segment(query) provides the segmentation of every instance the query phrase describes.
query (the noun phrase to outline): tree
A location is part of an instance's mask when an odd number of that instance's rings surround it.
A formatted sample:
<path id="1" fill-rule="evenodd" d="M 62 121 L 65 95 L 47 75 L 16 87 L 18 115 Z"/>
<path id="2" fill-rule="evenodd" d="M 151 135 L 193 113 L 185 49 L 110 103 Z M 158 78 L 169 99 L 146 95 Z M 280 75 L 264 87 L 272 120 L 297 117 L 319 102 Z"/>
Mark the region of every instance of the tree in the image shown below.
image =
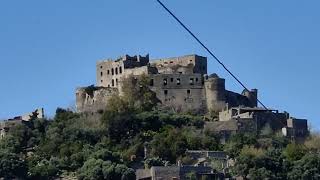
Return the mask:
<path id="1" fill-rule="evenodd" d="M 166 161 L 158 157 L 153 157 L 155 158 L 149 158 L 145 160 L 144 165 L 145 163 L 145 168 L 151 168 L 153 166 L 164 166 L 169 162 L 167 161 Z"/>
<path id="2" fill-rule="evenodd" d="M 307 154 L 297 161 L 295 161 L 292 169 L 289 173 L 288 171 L 288 179 L 293 179 L 291 180 L 300 179 L 320 179 L 320 156 L 319 154 L 309 153 L 311 154 Z"/>
<path id="3" fill-rule="evenodd" d="M 59 170 L 55 161 L 53 160 L 49 160 L 43 159 L 38 162 L 34 162 L 36 163 L 29 166 L 29 175 L 31 178 L 44 179 L 49 179 L 57 176 L 59 171 Z"/>
<path id="4" fill-rule="evenodd" d="M 79 169 L 78 174 L 78 178 L 82 180 L 97 180 L 104 179 L 109 180 L 118 179 L 129 180 L 133 180 L 135 179 L 135 175 L 134 170 L 122 164 L 115 164 L 110 161 L 104 161 L 100 159 L 91 158 L 85 162 L 83 166 Z"/>
<path id="5" fill-rule="evenodd" d="M 306 154 L 306 150 L 302 145 L 298 144 L 290 143 L 292 144 L 288 144 L 286 148 L 284 149 L 283 153 L 286 158 L 291 162 L 293 162 L 299 160 Z"/>
<path id="6" fill-rule="evenodd" d="M 17 154 L 8 152 L 7 151 L 2 149 L 0 152 L 0 177 L 4 178 L 13 179 L 18 178 L 22 178 L 26 177 L 27 171 L 26 164 L 24 160 Z"/>
<path id="7" fill-rule="evenodd" d="M 134 106 L 136 110 L 143 111 L 149 111 L 153 109 L 160 101 L 156 96 L 155 92 L 151 91 L 149 87 L 151 79 L 146 75 L 144 74 L 139 77 L 137 77 L 131 76 L 123 80 L 122 88 L 123 92 L 123 98 L 127 100 L 130 104 Z"/>

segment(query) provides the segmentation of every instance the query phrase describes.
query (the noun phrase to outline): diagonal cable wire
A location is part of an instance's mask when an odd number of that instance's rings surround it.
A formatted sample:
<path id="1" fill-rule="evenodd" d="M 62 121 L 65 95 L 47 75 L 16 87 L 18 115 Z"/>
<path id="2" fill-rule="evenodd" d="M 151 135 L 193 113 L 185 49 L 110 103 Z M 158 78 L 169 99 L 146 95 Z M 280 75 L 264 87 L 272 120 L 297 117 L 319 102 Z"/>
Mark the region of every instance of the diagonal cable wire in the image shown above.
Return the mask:
<path id="1" fill-rule="evenodd" d="M 201 41 L 200 40 L 189 28 L 185 26 L 183 22 L 179 20 L 180 19 L 176 17 L 173 12 L 168 9 L 160 0 L 157 0 L 158 3 L 174 18 L 189 34 L 205 49 L 220 65 L 236 80 L 245 90 L 249 91 L 249 89 L 241 82 L 239 78 L 235 77 L 237 76 L 233 74 L 219 59 L 219 57 L 218 59 L 208 47 Z M 267 111 L 269 109 L 257 98 L 258 103 L 263 106 Z"/>

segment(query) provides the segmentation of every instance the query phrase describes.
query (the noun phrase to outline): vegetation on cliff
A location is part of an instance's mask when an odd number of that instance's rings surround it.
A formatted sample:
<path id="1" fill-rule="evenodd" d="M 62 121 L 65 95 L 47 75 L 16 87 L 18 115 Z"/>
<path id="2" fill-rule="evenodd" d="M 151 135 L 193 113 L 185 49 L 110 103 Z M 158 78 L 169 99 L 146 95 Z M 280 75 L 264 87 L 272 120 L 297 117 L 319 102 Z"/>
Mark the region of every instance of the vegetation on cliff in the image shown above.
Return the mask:
<path id="1" fill-rule="evenodd" d="M 228 142 L 224 145 L 219 142 L 220 138 L 218 134 L 203 131 L 204 117 L 197 115 L 176 113 L 171 111 L 158 109 L 151 93 L 147 90 L 142 91 L 146 82 L 142 83 L 138 82 L 131 90 L 122 97 L 113 96 L 110 105 L 103 113 L 94 115 L 80 114 L 68 110 L 57 108 L 55 116 L 52 120 L 40 119 L 34 119 L 29 122 L 15 126 L 0 142 L 0 176 L 9 179 L 17 178 L 26 179 L 53 179 L 59 177 L 75 177 L 79 179 L 135 179 L 135 167 L 150 167 L 156 165 L 175 164 L 179 159 L 184 163 L 189 161 L 185 154 L 186 149 L 199 150 L 225 150 L 230 157 L 236 160 L 234 166 L 229 173 L 230 176 L 240 176 L 251 179 L 320 179 L 320 155 L 319 136 L 315 135 L 310 137 L 304 144 L 295 144 L 283 137 L 276 134 L 262 135 L 252 133 L 233 135 Z M 147 159 L 145 159 L 145 147 L 147 151 Z"/>

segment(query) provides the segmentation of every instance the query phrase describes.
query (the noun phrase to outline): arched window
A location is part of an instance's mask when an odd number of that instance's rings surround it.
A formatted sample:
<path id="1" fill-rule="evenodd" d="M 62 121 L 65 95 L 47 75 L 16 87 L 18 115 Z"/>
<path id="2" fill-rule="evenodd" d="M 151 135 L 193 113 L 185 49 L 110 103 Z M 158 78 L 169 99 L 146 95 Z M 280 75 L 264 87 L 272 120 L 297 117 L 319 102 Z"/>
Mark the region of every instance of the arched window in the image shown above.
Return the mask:
<path id="1" fill-rule="evenodd" d="M 115 74 L 118 74 L 118 68 L 115 68 Z"/>
<path id="2" fill-rule="evenodd" d="M 114 69 L 112 67 L 111 72 L 113 76 L 114 74 Z"/>

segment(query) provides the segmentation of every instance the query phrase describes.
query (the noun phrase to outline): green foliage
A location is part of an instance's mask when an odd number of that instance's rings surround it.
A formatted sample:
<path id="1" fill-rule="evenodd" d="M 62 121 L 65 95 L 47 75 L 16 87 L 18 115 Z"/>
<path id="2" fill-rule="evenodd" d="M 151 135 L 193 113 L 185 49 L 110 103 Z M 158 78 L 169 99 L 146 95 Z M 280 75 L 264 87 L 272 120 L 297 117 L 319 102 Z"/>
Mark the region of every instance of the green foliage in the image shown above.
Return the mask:
<path id="1" fill-rule="evenodd" d="M 231 158 L 237 160 L 231 172 L 234 175 L 252 179 L 317 179 L 319 175 L 318 137 L 311 137 L 304 145 L 290 144 L 288 140 L 282 136 L 266 133 L 261 136 L 254 134 L 234 134 L 225 145 L 220 144 L 218 135 L 211 132 L 203 132 L 204 119 L 200 116 L 189 114 L 180 114 L 169 111 L 160 110 L 156 108 L 154 102 L 150 100 L 151 96 L 142 96 L 148 93 L 147 85 L 148 81 L 143 79 L 140 83 L 137 79 L 132 97 L 127 96 L 123 97 L 116 96 L 112 97 L 108 109 L 104 110 L 102 115 L 89 115 L 75 113 L 69 110 L 58 108 L 54 119 L 50 121 L 43 119 L 34 119 L 29 122 L 20 124 L 11 129 L 6 137 L 0 140 L 0 177 L 11 179 L 17 178 L 34 179 L 56 179 L 63 175 L 75 174 L 79 179 L 135 179 L 135 172 L 130 167 L 143 166 L 144 149 L 146 145 L 149 158 L 144 161 L 146 167 L 161 166 L 169 163 L 175 163 L 179 160 L 186 162 L 193 163 L 193 159 L 187 157 L 185 153 L 187 149 L 192 150 L 225 150 Z M 222 171 L 221 166 L 215 168 Z M 191 179 L 196 177 L 190 173 Z M 142 106 L 147 103 L 148 107 Z"/>
<path id="2" fill-rule="evenodd" d="M 96 180 L 103 179 L 110 180 L 117 179 L 134 180 L 135 178 L 135 174 L 133 169 L 127 167 L 127 166 L 120 164 L 114 164 L 110 161 L 105 161 L 101 159 L 99 159 L 91 158 L 86 161 L 83 166 L 79 169 L 78 174 L 79 179 L 82 180 Z"/>
<path id="3" fill-rule="evenodd" d="M 123 81 L 122 90 L 124 95 L 123 96 L 124 99 L 137 110 L 140 111 L 149 111 L 155 108 L 158 103 L 160 103 L 160 102 L 157 98 L 155 92 L 151 91 L 149 87 L 150 83 L 150 78 L 146 75 L 144 74 L 139 77 L 135 77 L 131 76 L 126 79 Z"/>
<path id="4" fill-rule="evenodd" d="M 58 167 L 58 163 L 56 159 L 53 158 L 49 160 L 43 159 L 38 161 L 40 162 L 36 162 L 36 164 L 30 164 L 29 169 L 29 175 L 31 178 L 42 179 L 48 179 L 53 178 L 57 176 L 59 171 Z"/>
<path id="5" fill-rule="evenodd" d="M 259 149 L 245 146 L 242 150 L 240 154 L 237 158 L 236 163 L 232 170 L 232 174 L 239 176 L 252 179 L 286 179 L 286 169 L 288 168 L 284 162 L 284 158 L 281 153 L 281 150 L 272 148 L 268 150 Z"/>
<path id="6" fill-rule="evenodd" d="M 239 134 L 232 135 L 232 136 L 225 146 L 224 149 L 229 154 L 231 158 L 233 158 L 237 157 L 240 153 L 242 149 L 245 145 L 257 145 L 257 135 L 255 134 L 249 134 L 237 133 Z"/>
<path id="7" fill-rule="evenodd" d="M 162 159 L 158 157 L 153 157 L 155 158 L 149 158 L 144 161 L 145 167 L 146 168 L 151 168 L 153 166 L 165 166 L 167 164 L 168 166 L 169 162 Z"/>
<path id="8" fill-rule="evenodd" d="M 195 130 L 191 128 L 187 128 L 179 129 L 171 127 L 166 127 L 162 132 L 154 136 L 153 140 L 150 143 L 151 155 L 155 157 L 160 157 L 173 163 L 175 163 L 177 159 L 185 155 L 185 151 L 188 149 L 193 149 L 214 150 L 220 150 L 219 142 L 216 137 L 210 137 L 206 135 L 202 134 L 193 133 Z"/>
<path id="9" fill-rule="evenodd" d="M 8 152 L 5 150 L 1 150 L 0 153 L 0 177 L 2 177 L 10 179 L 21 178 L 26 177 L 27 170 L 26 165 L 23 159 L 19 155 L 14 153 Z"/>
<path id="10" fill-rule="evenodd" d="M 320 179 L 320 155 L 318 154 L 311 153 L 306 155 L 299 160 L 294 162 L 293 168 L 292 169 L 288 174 L 288 179 L 293 179 L 291 180 L 300 179 Z"/>
<path id="11" fill-rule="evenodd" d="M 296 144 L 288 144 L 286 148 L 284 150 L 284 154 L 287 159 L 292 162 L 295 161 L 299 160 L 306 154 L 306 150 L 302 145 Z"/>

